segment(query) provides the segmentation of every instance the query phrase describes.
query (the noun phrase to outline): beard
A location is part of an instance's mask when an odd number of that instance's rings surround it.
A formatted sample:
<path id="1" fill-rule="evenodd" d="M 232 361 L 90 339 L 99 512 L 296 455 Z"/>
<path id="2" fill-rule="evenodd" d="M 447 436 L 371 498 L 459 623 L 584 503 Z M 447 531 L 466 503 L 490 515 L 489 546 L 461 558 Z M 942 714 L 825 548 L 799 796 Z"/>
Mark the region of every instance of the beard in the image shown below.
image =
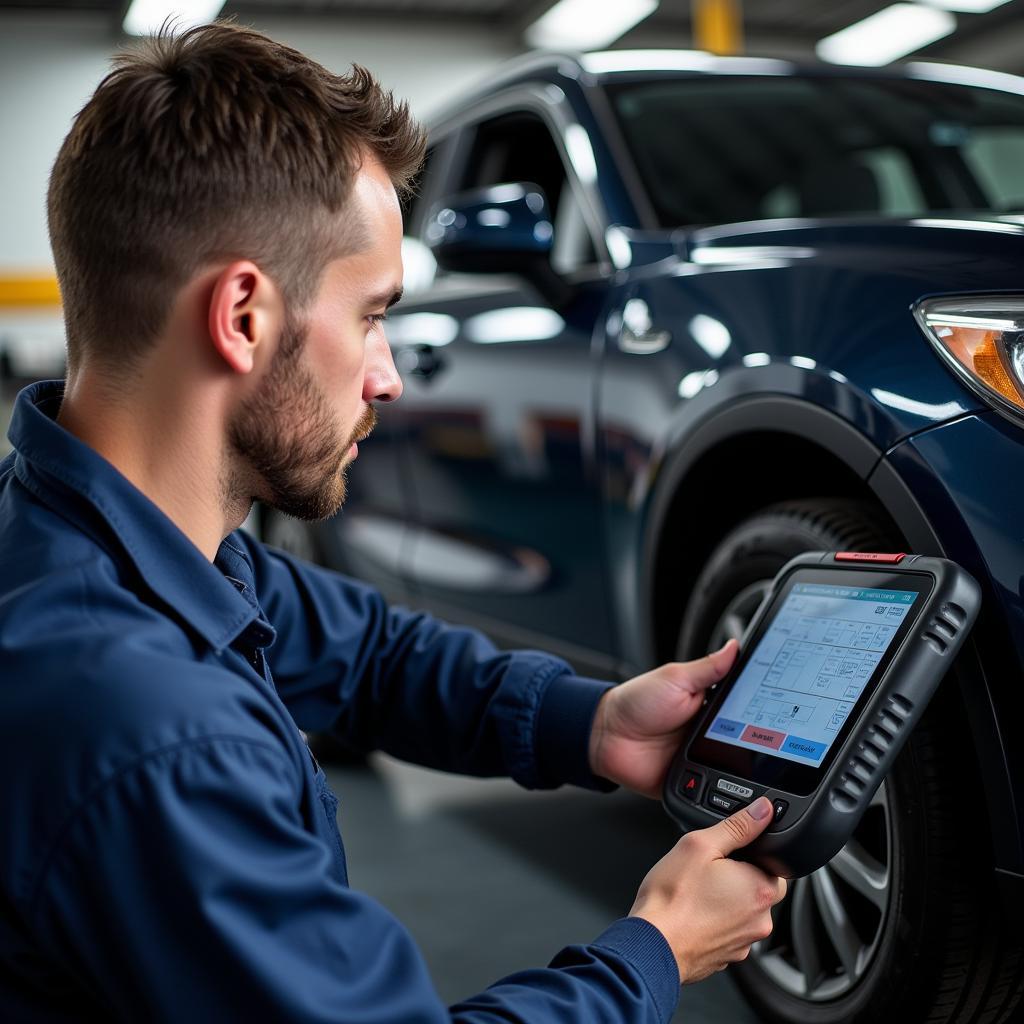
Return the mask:
<path id="1" fill-rule="evenodd" d="M 229 439 L 239 462 L 243 478 L 249 482 L 246 494 L 250 502 L 257 499 L 289 516 L 308 521 L 327 519 L 338 512 L 346 499 L 345 459 L 352 444 L 368 435 L 378 420 L 373 406 L 369 406 L 349 434 L 340 429 L 326 396 L 301 359 L 308 328 L 287 316 L 285 320 L 280 343 L 266 375 L 254 394 L 243 402 L 229 427 Z"/>

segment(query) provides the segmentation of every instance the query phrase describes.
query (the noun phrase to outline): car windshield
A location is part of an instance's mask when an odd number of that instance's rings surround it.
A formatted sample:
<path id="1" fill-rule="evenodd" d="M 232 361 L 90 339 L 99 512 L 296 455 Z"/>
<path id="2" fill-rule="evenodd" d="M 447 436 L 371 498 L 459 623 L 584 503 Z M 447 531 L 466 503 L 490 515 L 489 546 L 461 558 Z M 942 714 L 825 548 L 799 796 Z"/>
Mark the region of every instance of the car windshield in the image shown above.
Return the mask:
<path id="1" fill-rule="evenodd" d="M 607 88 L 625 139 L 661 224 L 668 227 L 782 217 L 854 215 L 916 216 L 939 211 L 1014 213 L 1024 211 L 1024 96 L 978 87 L 917 80 L 822 77 L 714 77 L 610 83 Z"/>

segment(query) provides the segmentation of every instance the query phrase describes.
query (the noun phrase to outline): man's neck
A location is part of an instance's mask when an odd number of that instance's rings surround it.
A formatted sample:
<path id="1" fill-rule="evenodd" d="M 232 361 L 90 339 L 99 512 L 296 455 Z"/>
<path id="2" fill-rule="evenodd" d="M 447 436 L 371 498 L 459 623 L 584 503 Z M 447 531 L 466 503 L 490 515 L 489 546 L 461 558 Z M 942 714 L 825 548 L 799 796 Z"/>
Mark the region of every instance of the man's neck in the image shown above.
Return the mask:
<path id="1" fill-rule="evenodd" d="M 196 388 L 188 395 L 181 395 L 164 381 L 157 387 L 134 383 L 131 392 L 111 396 L 112 385 L 85 371 L 71 379 L 56 421 L 64 428 L 99 453 L 148 498 L 212 561 L 224 537 L 244 520 L 250 503 L 226 494 L 222 424 L 217 412 L 216 402 Z"/>

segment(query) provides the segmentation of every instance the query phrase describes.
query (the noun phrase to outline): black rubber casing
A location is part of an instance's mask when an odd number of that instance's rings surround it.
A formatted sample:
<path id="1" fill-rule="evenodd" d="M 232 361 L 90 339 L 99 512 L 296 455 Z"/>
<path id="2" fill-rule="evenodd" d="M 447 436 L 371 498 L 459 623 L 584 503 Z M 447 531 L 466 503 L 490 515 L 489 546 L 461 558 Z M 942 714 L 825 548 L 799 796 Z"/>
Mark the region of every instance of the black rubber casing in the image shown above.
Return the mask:
<path id="1" fill-rule="evenodd" d="M 700 762 L 690 755 L 696 737 L 702 736 L 718 694 L 693 718 L 686 738 L 668 774 L 662 797 L 666 811 L 686 831 L 710 826 L 727 816 L 704 805 L 704 798 L 720 779 L 735 793 L 735 786 L 753 791 L 747 803 L 762 795 L 788 803 L 784 816 L 733 857 L 755 863 L 771 873 L 794 879 L 811 873 L 830 861 L 848 840 L 958 652 L 976 618 L 980 607 L 980 589 L 972 577 L 957 565 L 945 559 L 908 555 L 897 565 L 873 565 L 869 560 L 836 562 L 835 553 L 810 552 L 791 560 L 780 572 L 745 633 L 736 665 L 716 690 L 726 693 L 745 664 L 748 641 L 763 627 L 768 613 L 792 576 L 801 569 L 832 570 L 837 585 L 843 585 L 852 570 L 861 575 L 868 572 L 931 578 L 932 588 L 863 707 L 855 706 L 850 715 L 855 718 L 814 790 L 806 795 L 791 793 Z M 681 795 L 681 783 L 695 772 L 702 778 L 692 800 Z"/>

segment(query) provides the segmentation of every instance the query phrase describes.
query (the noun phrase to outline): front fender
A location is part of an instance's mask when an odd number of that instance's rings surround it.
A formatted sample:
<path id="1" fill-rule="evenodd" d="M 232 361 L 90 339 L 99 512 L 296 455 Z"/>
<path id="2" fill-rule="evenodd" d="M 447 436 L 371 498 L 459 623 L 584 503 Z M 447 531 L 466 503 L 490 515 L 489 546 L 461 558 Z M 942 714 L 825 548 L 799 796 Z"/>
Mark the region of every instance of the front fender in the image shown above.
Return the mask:
<path id="1" fill-rule="evenodd" d="M 1007 628 L 1002 606 L 1009 598 L 1023 624 L 1024 583 L 1012 590 L 995 582 L 984 551 L 979 547 L 971 515 L 983 515 L 990 529 L 992 516 L 976 507 L 978 503 L 941 479 L 952 468 L 947 454 L 952 443 L 966 464 L 981 450 L 982 438 L 968 438 L 983 428 L 1009 447 L 1006 455 L 1015 457 L 1019 446 L 997 414 L 967 414 L 909 439 L 887 454 L 846 419 L 804 399 L 782 394 L 748 395 L 713 410 L 682 435 L 682 440 L 661 462 L 645 514 L 643 552 L 637 563 L 635 604 L 636 618 L 622 633 L 643 638 L 633 653 L 642 667 L 658 661 L 652 600 L 660 537 L 673 528 L 669 515 L 693 468 L 731 442 L 766 430 L 814 444 L 863 484 L 863 493 L 885 508 L 913 552 L 955 558 L 979 580 L 985 592 L 984 614 L 954 668 L 964 709 L 970 747 L 976 755 L 984 785 L 983 800 L 987 808 L 995 861 L 1009 892 L 1024 894 L 1016 875 L 1024 870 L 1024 842 L 1017 810 L 1024 800 L 1013 780 L 1024 777 L 1024 758 L 1014 755 L 1005 741 L 1007 715 L 1014 721 L 1024 720 L 1024 686 L 991 676 L 994 669 L 1013 665 L 1014 679 L 1020 679 L 1018 646 L 1024 651 L 1024 624 L 1017 644 Z M 1000 569 L 1004 583 L 1014 571 L 1004 564 Z M 985 470 L 977 458 L 972 464 L 975 475 Z M 1024 549 L 1021 545 L 1021 576 L 1024 580 Z M 1022 479 L 1024 475 L 1024 447 L 1020 447 Z M 1019 495 L 1024 523 L 1024 488 Z"/>

